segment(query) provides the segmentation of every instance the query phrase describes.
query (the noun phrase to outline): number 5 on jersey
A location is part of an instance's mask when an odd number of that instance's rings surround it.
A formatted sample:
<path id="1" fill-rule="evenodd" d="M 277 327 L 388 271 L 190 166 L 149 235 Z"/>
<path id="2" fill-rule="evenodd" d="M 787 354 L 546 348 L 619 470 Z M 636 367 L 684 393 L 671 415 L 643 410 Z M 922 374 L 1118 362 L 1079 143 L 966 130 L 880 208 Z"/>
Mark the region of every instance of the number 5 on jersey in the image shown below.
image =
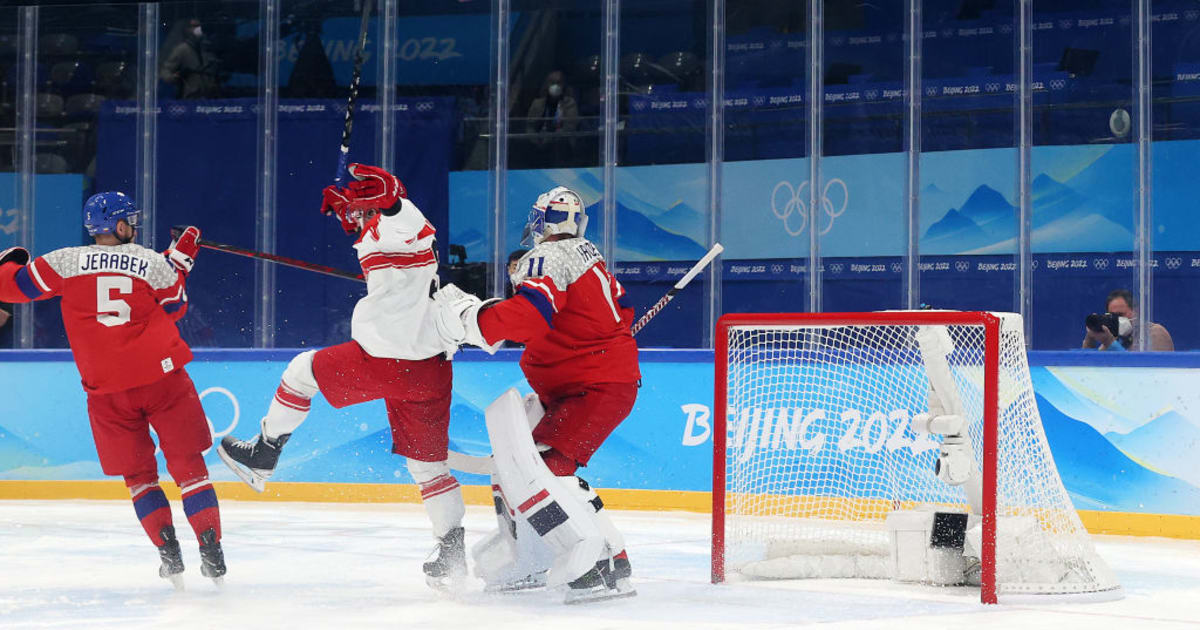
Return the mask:
<path id="1" fill-rule="evenodd" d="M 96 278 L 97 296 L 97 321 L 108 327 L 120 326 L 129 322 L 131 315 L 131 307 L 126 301 L 113 298 L 113 291 L 119 294 L 132 294 L 133 290 L 132 278 L 125 276 L 101 276 Z"/>

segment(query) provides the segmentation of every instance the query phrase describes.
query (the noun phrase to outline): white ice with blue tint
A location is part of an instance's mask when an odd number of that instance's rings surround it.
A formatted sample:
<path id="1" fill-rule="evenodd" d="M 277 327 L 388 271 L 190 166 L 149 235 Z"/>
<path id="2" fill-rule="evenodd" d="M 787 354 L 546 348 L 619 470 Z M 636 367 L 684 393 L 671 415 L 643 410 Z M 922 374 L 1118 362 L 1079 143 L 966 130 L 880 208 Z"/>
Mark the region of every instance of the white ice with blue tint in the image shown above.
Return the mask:
<path id="1" fill-rule="evenodd" d="M 662 628 L 738 628 L 765 630 L 819 625 L 823 628 L 950 629 L 1184 628 L 1200 626 L 1200 541 L 1095 536 L 1099 552 L 1118 574 L 1127 598 L 1098 604 L 983 606 L 976 589 L 926 587 L 865 580 L 737 581 L 719 586 L 709 585 L 709 523 L 706 515 L 672 512 L 614 512 L 614 520 L 626 533 L 638 597 L 577 606 L 564 606 L 558 591 L 486 596 L 475 581 L 466 593 L 452 599 L 427 588 L 419 566 L 433 545 L 422 508 L 403 504 L 373 505 L 222 502 L 228 572 L 223 590 L 201 576 L 194 538 L 176 504 L 175 522 L 184 543 L 187 591 L 175 592 L 157 574 L 158 558 L 135 519 L 130 503 L 115 501 L 0 501 L 0 628 L 150 628 L 172 630 L 195 628 L 388 628 L 489 630 L 502 628 L 637 629 Z M 494 518 L 487 508 L 469 508 L 466 523 L 469 545 L 494 527 Z"/>

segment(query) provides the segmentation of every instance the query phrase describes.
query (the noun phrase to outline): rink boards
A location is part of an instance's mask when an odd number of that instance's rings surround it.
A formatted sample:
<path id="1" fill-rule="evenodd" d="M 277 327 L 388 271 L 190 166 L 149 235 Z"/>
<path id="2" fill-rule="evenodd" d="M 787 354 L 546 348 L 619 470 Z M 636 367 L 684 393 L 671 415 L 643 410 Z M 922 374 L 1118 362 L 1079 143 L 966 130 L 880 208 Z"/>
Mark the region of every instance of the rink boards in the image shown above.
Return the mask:
<path id="1" fill-rule="evenodd" d="M 1200 394 L 1193 385 L 1200 376 L 1200 356 L 1030 352 L 1031 369 L 1040 414 L 1063 481 L 1086 525 L 1095 531 L 1200 538 L 1200 462 L 1190 456 L 1200 444 Z M 712 352 L 700 350 L 642 350 L 643 385 L 633 412 L 580 474 L 605 491 L 606 503 L 621 508 L 709 510 L 711 478 Z M 0 498 L 125 498 L 120 482 L 106 481 L 96 460 L 77 372 L 67 351 L 0 351 L 0 380 L 4 392 L 0 423 Z M 222 495 L 232 498 L 322 501 L 417 501 L 419 496 L 401 458 L 391 453 L 390 433 L 381 401 L 335 411 L 318 396 L 306 423 L 292 438 L 266 494 L 257 495 L 239 483 L 211 451 L 206 461 Z M 188 369 L 201 394 L 215 440 L 230 434 L 243 438 L 254 436 L 293 350 L 200 350 Z M 504 350 L 494 357 L 470 350 L 456 356 L 451 426 L 451 448 L 470 455 L 488 453 L 482 409 L 509 386 L 527 391 L 514 351 Z M 469 502 L 490 504 L 486 477 L 460 474 Z"/>

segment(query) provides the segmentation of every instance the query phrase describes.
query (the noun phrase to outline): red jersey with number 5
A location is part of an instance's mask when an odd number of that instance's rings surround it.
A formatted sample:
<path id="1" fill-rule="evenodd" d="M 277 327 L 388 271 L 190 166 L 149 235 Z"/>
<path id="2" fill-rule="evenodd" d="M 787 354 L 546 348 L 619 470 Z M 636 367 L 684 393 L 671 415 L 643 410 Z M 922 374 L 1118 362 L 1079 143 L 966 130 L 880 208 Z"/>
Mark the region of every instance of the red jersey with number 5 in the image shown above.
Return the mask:
<path id="1" fill-rule="evenodd" d="M 520 363 L 530 384 L 539 395 L 562 394 L 579 385 L 593 383 L 633 383 L 640 379 L 636 344 L 630 332 L 634 310 L 621 304 L 625 289 L 609 272 L 597 248 L 587 239 L 578 237 L 540 243 L 518 261 L 518 268 L 511 278 L 516 295 L 481 311 L 478 321 L 485 340 L 492 344 L 503 339 L 524 343 L 526 347 Z"/>
<path id="2" fill-rule="evenodd" d="M 185 365 L 192 357 L 190 349 L 180 336 L 175 323 L 186 312 L 185 276 L 168 262 L 162 254 L 136 244 L 114 246 L 92 245 L 59 249 L 34 259 L 26 266 L 10 263 L 0 266 L 0 301 L 23 302 L 60 297 L 64 325 L 84 388 L 89 393 L 110 393 L 148 384 Z"/>

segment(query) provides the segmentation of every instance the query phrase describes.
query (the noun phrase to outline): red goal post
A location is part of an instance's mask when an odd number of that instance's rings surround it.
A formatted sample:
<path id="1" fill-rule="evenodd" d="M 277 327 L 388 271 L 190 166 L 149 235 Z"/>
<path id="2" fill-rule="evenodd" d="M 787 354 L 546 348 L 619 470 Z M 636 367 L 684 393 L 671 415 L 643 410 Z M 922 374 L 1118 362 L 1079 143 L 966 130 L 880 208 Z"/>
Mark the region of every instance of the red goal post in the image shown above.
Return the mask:
<path id="1" fill-rule="evenodd" d="M 714 441 L 712 505 L 712 583 L 720 583 L 726 580 L 726 571 L 731 569 L 727 555 L 730 544 L 743 544 L 727 537 L 729 510 L 742 497 L 770 497 L 760 503 L 775 501 L 760 514 L 734 513 L 737 518 L 745 520 L 771 518 L 771 524 L 755 530 L 768 539 L 752 541 L 759 547 L 776 545 L 775 536 L 788 537 L 792 528 L 803 530 L 811 523 L 821 523 L 817 528 L 827 526 L 829 516 L 804 513 L 792 519 L 780 505 L 813 499 L 799 494 L 813 494 L 810 487 L 775 487 L 790 481 L 778 481 L 789 474 L 807 484 L 815 475 L 830 473 L 808 473 L 787 468 L 796 465 L 792 460 L 804 460 L 807 456 L 802 450 L 780 454 L 761 454 L 769 440 L 773 449 L 779 441 L 779 424 L 783 424 L 789 438 L 796 440 L 796 425 L 800 424 L 801 406 L 813 406 L 812 400 L 828 400 L 830 392 L 837 394 L 839 388 L 852 389 L 871 379 L 883 379 L 888 371 L 904 371 L 906 380 L 897 386 L 891 382 L 874 383 L 871 391 L 879 395 L 882 405 L 896 403 L 887 398 L 893 388 L 911 391 L 926 387 L 931 401 L 935 394 L 930 380 L 920 380 L 924 371 L 933 372 L 938 368 L 923 366 L 921 357 L 930 358 L 913 341 L 914 331 L 936 330 L 951 344 L 943 362 L 960 361 L 962 356 L 968 356 L 969 363 L 953 365 L 955 382 L 961 381 L 963 372 L 970 372 L 972 379 L 981 380 L 981 392 L 970 392 L 970 411 L 962 414 L 974 418 L 975 426 L 981 423 L 981 440 L 975 437 L 981 488 L 980 506 L 966 511 L 980 516 L 978 526 L 979 582 L 982 602 L 995 604 L 1001 591 L 997 583 L 998 460 L 1001 456 L 999 442 L 1002 433 L 999 427 L 1003 410 L 1001 406 L 1001 341 L 1003 335 L 1005 346 L 1004 372 L 1006 404 L 1020 407 L 1018 416 L 1029 416 L 1020 427 L 1023 431 L 1040 436 L 1040 443 L 1019 446 L 1029 451 L 1041 451 L 1022 464 L 1028 468 L 1049 471 L 1038 474 L 1032 483 L 1045 485 L 1049 490 L 1042 494 L 1032 494 L 1015 501 L 1010 496 L 1005 500 L 1018 507 L 1005 506 L 1002 518 L 1024 519 L 1025 530 L 1012 537 L 1013 541 L 1029 540 L 1040 536 L 1037 542 L 1047 541 L 1048 557 L 1065 548 L 1062 558 L 1029 560 L 1032 570 L 1025 570 L 1025 574 L 1042 572 L 1037 578 L 1029 578 L 1028 582 L 1046 582 L 1044 566 L 1051 563 L 1056 571 L 1064 567 L 1071 584 L 1064 586 L 1056 584 L 1027 585 L 1012 577 L 1013 564 L 1004 564 L 1007 576 L 1006 594 L 1028 595 L 1070 595 L 1086 592 L 1093 594 L 1100 591 L 1119 593 L 1119 585 L 1106 583 L 1106 566 L 1094 568 L 1104 562 L 1094 559 L 1090 539 L 1084 541 L 1088 550 L 1080 551 L 1085 545 L 1077 540 L 1082 528 L 1058 477 L 1035 408 L 1028 410 L 1033 406 L 1032 387 L 1029 380 L 1019 316 L 985 312 L 930 311 L 884 311 L 864 313 L 784 313 L 728 314 L 720 318 L 716 326 L 714 409 Z M 761 480 L 751 481 L 752 487 L 728 492 L 729 482 L 742 483 L 728 478 L 729 466 L 730 406 L 734 401 L 739 405 L 774 405 L 780 409 L 741 409 L 735 443 L 745 440 L 747 445 L 734 444 L 740 452 L 733 465 L 746 458 L 770 460 L 760 464 L 756 461 L 751 463 L 767 470 L 755 470 L 753 474 L 741 472 L 743 476 L 761 475 Z M 848 442 L 845 432 L 836 448 L 825 448 L 825 453 L 848 460 L 838 463 L 843 468 L 856 466 L 871 467 L 871 473 L 878 477 L 877 469 L 888 469 L 889 465 L 876 463 L 853 452 L 846 454 L 848 443 L 852 452 L 857 444 L 865 447 L 873 427 L 869 420 L 863 426 L 861 438 L 855 437 Z M 864 482 L 864 488 L 854 488 L 854 493 L 843 494 L 816 492 L 817 498 L 826 503 L 833 501 L 870 502 L 877 505 L 888 505 L 887 496 L 874 494 L 869 483 L 853 478 L 844 483 L 843 488 Z M 730 350 L 735 354 L 740 379 L 750 379 L 750 385 L 738 385 L 753 395 L 772 401 L 766 404 L 757 399 L 731 401 Z M 893 466 L 882 474 L 930 477 L 919 482 L 939 493 L 949 489 L 963 494 L 958 488 L 940 484 L 933 476 L 931 464 L 928 473 L 913 474 L 913 462 L 905 462 L 905 472 L 894 472 L 904 467 Z M 886 345 L 885 356 L 904 355 L 908 363 L 895 363 L 881 367 L 872 362 L 880 362 L 878 348 Z M 843 383 L 831 383 L 821 371 L 848 356 L 849 360 L 835 366 Z M 921 444 L 921 465 L 930 464 L 928 451 L 937 449 L 941 445 L 926 438 Z M 874 446 L 877 452 L 886 439 L 890 419 L 882 419 Z M 891 496 L 891 511 L 897 511 L 901 505 L 910 506 L 915 502 L 899 494 Z M 1039 532 L 1028 524 L 1043 518 L 1041 513 L 1047 513 L 1054 522 Z M 803 381 L 809 378 L 820 381 L 821 392 L 793 391 L 807 386 Z M 816 431 L 807 416 L 799 432 L 803 443 L 805 431 Z M 731 334 L 737 336 L 738 342 L 746 344 L 752 349 L 730 348 Z M 786 414 L 788 404 L 794 407 L 794 424 L 789 428 Z M 846 340 L 862 331 L 874 335 L 866 340 Z M 802 542 L 807 546 L 806 557 L 819 542 L 808 539 Z M 916 462 L 917 447 L 910 444 L 908 459 Z M 910 408 L 918 406 L 911 395 L 903 401 Z M 873 525 L 877 531 L 882 525 L 882 521 L 875 513 Z M 1025 517 L 1006 516 L 1021 510 L 1023 505 Z M 1019 551 L 1020 543 L 1000 542 Z M 905 426 L 898 429 L 891 439 L 910 429 Z M 826 577 L 852 577 L 853 570 L 844 575 L 830 575 Z M 783 391 L 785 401 L 781 402 L 775 390 Z M 776 424 L 773 436 L 768 436 L 772 422 Z M 831 337 L 842 344 L 826 345 Z M 1074 519 L 1074 524 L 1060 525 L 1063 520 Z M 886 551 L 883 556 L 871 556 L 886 563 Z M 945 499 L 932 499 L 933 503 L 945 504 Z M 780 419 L 773 421 L 771 415 L 776 410 Z M 772 360 L 785 368 L 770 367 Z M 752 334 L 757 335 L 747 342 L 742 338 Z M 880 531 L 871 534 L 878 543 Z M 790 577 L 772 573 L 766 577 Z M 944 374 L 950 378 L 951 368 L 947 367 Z M 1003 529 L 1001 535 L 1007 537 L 1009 529 Z M 1070 516 L 1060 516 L 1063 511 L 1070 511 Z M 781 476 L 775 468 L 786 469 Z M 1057 544 L 1067 538 L 1065 547 Z M 925 409 L 911 409 L 916 414 Z M 781 442 L 775 450 L 784 449 Z M 977 379 L 981 367 L 982 379 Z M 1006 415 L 1006 422 L 1014 422 Z M 892 550 L 893 564 L 896 553 Z M 869 577 L 886 577 L 878 574 Z M 818 376 L 810 376 L 814 370 Z"/>

